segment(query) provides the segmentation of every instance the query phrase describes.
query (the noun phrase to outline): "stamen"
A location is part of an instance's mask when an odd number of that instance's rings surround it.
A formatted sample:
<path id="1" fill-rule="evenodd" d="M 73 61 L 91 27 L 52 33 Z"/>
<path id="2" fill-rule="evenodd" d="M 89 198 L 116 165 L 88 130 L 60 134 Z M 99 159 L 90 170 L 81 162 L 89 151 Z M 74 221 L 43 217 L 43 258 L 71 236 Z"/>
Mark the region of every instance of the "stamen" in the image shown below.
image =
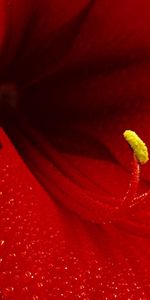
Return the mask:
<path id="1" fill-rule="evenodd" d="M 133 150 L 134 153 L 133 158 L 133 164 L 132 168 L 133 168 L 128 190 L 124 198 L 123 199 L 123 206 L 131 208 L 132 207 L 139 203 L 143 200 L 149 195 L 149 190 L 148 192 L 141 195 L 137 196 L 137 191 L 139 183 L 140 177 L 140 164 L 144 164 L 149 160 L 148 155 L 148 150 L 146 145 L 145 144 L 135 132 L 130 130 L 126 130 L 123 134 L 124 137 L 129 144 Z"/>
<path id="2" fill-rule="evenodd" d="M 130 130 L 127 130 L 123 133 L 124 137 L 129 144 L 133 150 L 136 158 L 141 164 L 145 164 L 149 159 L 148 154 L 148 150 L 146 145 L 145 144 L 135 132 Z"/>
<path id="3" fill-rule="evenodd" d="M 126 204 L 130 201 L 131 204 L 133 204 L 133 200 L 134 200 L 137 194 L 138 184 L 139 186 L 140 174 L 140 166 L 135 156 L 133 156 L 133 158 L 132 173 L 131 177 L 128 190 L 124 198 L 124 201 L 126 201 Z"/>

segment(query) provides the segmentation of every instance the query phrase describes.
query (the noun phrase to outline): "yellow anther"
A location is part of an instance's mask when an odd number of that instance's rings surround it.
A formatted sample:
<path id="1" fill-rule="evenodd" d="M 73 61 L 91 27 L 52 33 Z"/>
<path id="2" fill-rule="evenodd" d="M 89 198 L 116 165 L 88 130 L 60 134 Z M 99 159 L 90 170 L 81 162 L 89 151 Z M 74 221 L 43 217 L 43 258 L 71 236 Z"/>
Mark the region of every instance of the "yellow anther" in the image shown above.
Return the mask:
<path id="1" fill-rule="evenodd" d="M 145 144 L 135 132 L 130 130 L 126 130 L 123 134 L 123 135 L 125 139 L 129 144 L 133 150 L 134 153 L 137 159 L 141 164 L 145 164 L 149 159 L 148 154 L 148 150 L 146 145 Z"/>

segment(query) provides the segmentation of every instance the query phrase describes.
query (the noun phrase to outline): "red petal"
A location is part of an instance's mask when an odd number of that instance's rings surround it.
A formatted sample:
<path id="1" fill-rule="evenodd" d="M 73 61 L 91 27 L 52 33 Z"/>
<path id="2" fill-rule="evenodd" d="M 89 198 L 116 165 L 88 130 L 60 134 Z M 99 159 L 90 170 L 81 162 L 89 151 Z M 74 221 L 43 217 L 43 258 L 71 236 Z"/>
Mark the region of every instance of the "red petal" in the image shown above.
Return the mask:
<path id="1" fill-rule="evenodd" d="M 15 80 L 20 84 L 25 86 L 50 73 L 52 68 L 55 67 L 65 54 L 65 52 L 68 52 L 71 46 L 73 41 L 76 36 L 85 13 L 89 5 L 89 1 L 85 0 L 76 1 L 74 0 L 71 2 L 66 0 L 61 3 L 60 1 L 53 1 L 46 0 L 42 1 L 26 1 L 20 2 L 16 0 L 11 2 L 9 32 L 10 37 L 9 44 L 11 49 L 12 46 L 11 52 L 16 52 L 16 56 L 8 71 L 8 76 Z M 4 58 L 8 60 L 7 52 Z M 19 46 L 17 52 L 16 51 L 16 46 Z M 20 32 L 21 34 L 21 38 L 20 40 Z M 11 41 L 15 38 L 15 41 Z M 19 36 L 16 36 L 17 33 Z M 8 45 L 6 45 L 7 49 Z"/>
<path id="2" fill-rule="evenodd" d="M 1 51 L 2 51 L 1 56 L 1 71 L 6 71 L 6 67 L 8 67 L 10 63 L 14 60 L 18 51 L 18 47 L 19 47 L 31 17 L 31 10 L 32 4 L 30 0 L 21 0 L 23 1 L 15 0 L 12 0 L 8 1 L 4 1 L 4 4 L 2 8 L 1 6 L 1 14 L 4 14 L 5 30 L 3 36 L 3 43 Z"/>
<path id="3" fill-rule="evenodd" d="M 75 1 L 50 1 L 46 0 L 42 1 L 24 1 L 12 0 L 10 5 L 8 19 L 9 23 L 8 30 L 8 43 L 6 44 L 4 61 L 10 61 L 10 56 L 15 59 L 10 69 L 12 78 L 22 85 L 26 86 L 39 79 L 47 77 L 48 74 L 53 75 L 63 69 L 70 80 L 73 76 L 78 77 L 83 75 L 90 76 L 94 73 L 98 74 L 116 68 L 124 67 L 128 64 L 138 62 L 149 59 L 149 42 L 150 24 L 149 19 L 150 9 L 148 0 L 128 1 L 123 5 L 119 0 L 113 1 L 89 1 L 85 0 Z M 106 103 L 115 102 L 112 96 L 113 90 L 109 97 L 102 95 L 101 102 Z M 83 81 L 81 86 L 85 85 L 85 90 L 88 85 L 88 81 Z M 71 70 L 76 70 L 76 76 L 72 74 L 71 78 L 70 75 Z M 87 98 L 88 93 L 85 93 L 81 99 Z"/>
<path id="4" fill-rule="evenodd" d="M 39 185 L 27 169 L 10 143 L 1 130 L 1 140 L 4 148 L 0 150 L 1 172 L 1 241 L 0 245 L 1 257 L 1 271 L 0 278 L 2 299 L 31 299 L 92 299 L 125 299 L 129 298 L 136 299 L 149 299 L 150 294 L 149 285 L 149 245 L 149 214 L 144 216 L 146 223 L 142 225 L 136 221 L 133 216 L 133 221 L 137 226 L 131 234 L 132 226 L 129 222 L 126 226 L 127 230 L 116 228 L 116 226 L 111 224 L 105 225 L 95 225 L 80 218 L 75 214 L 70 211 L 66 210 L 54 202 L 53 196 L 48 196 Z"/>
<path id="5" fill-rule="evenodd" d="M 5 28 L 6 24 L 6 20 L 5 16 L 6 18 L 5 12 L 6 14 L 5 7 L 6 7 L 5 2 L 4 0 L 1 0 L 0 3 L 1 8 L 0 13 L 0 53 L 3 45 L 4 40 Z"/>

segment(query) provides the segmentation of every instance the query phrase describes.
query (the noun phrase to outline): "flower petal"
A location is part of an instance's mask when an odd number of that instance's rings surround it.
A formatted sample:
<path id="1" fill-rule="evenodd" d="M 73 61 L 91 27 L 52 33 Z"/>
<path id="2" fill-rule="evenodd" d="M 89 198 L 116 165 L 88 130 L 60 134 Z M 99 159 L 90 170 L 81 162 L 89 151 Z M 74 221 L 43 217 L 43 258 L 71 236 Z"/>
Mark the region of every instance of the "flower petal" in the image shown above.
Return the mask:
<path id="1" fill-rule="evenodd" d="M 15 25 L 20 22 L 24 27 L 19 29 L 19 33 L 22 33 L 21 40 L 18 36 L 15 40 L 18 44 L 17 54 L 7 73 L 9 77 L 13 79 L 22 86 L 26 86 L 31 84 L 52 71 L 70 48 L 74 39 L 78 33 L 80 25 L 89 6 L 90 1 L 86 0 L 77 1 L 73 0 L 72 2 L 66 0 L 61 3 L 60 1 L 52 1 L 46 0 L 42 1 L 28 1 L 20 4 L 16 0 L 12 2 L 12 8 L 10 14 L 12 21 L 12 29 L 9 28 L 10 32 L 10 43 L 14 36 L 16 37 L 17 31 Z M 23 17 L 22 21 L 19 20 Z M 11 20 L 10 25 L 11 27 Z"/>
<path id="2" fill-rule="evenodd" d="M 30 22 L 32 7 L 32 1 L 29 0 L 25 1 L 24 0 L 20 2 L 19 0 L 11 0 L 9 1 L 4 1 L 4 7 L 1 8 L 1 14 L 5 14 L 5 29 L 3 37 L 3 46 L 1 50 L 1 73 L 3 69 L 3 74 L 1 74 L 1 81 L 2 79 L 2 75 L 4 75 L 6 71 L 6 69 L 14 60 L 19 49 L 20 44 L 24 35 L 29 22 Z"/>
<path id="3" fill-rule="evenodd" d="M 149 41 L 150 27 L 149 15 L 150 11 L 148 0 L 128 1 L 122 6 L 119 0 L 113 1 L 74 1 L 70 2 L 50 1 L 45 1 L 34 3 L 34 12 L 33 16 L 35 20 L 30 26 L 30 35 L 28 34 L 11 69 L 12 77 L 22 86 L 26 87 L 49 77 L 47 84 L 50 87 L 48 95 L 51 95 L 51 99 L 56 96 L 59 105 L 68 103 L 72 93 L 71 89 L 75 88 L 78 83 L 80 88 L 72 98 L 72 105 L 82 105 L 82 107 L 92 105 L 94 99 L 96 103 L 111 104 L 121 101 L 120 97 L 126 87 L 119 79 L 120 91 L 115 97 L 115 87 L 118 81 L 117 75 L 117 71 L 131 65 L 138 64 L 149 60 L 149 51 L 150 45 Z M 116 80 L 111 84 L 111 79 L 112 73 L 115 74 Z M 39 92 L 42 99 L 42 86 Z M 58 92 L 58 85 L 60 90 L 60 95 Z M 104 89 L 107 84 L 107 91 Z M 128 85 L 126 93 L 128 94 Z"/>
<path id="4" fill-rule="evenodd" d="M 134 232 L 130 233 L 130 225 L 128 225 L 128 232 L 111 224 L 106 225 L 95 225 L 90 222 L 85 221 L 72 212 L 64 209 L 58 204 L 54 203 L 54 197 L 46 194 L 30 173 L 2 131 L 1 132 L 1 140 L 4 147 L 0 150 L 1 174 L 1 184 L 0 188 L 1 206 L 1 230 L 0 237 L 1 271 L 0 278 L 2 299 L 31 299 L 69 299 L 91 299 L 95 300 L 100 299 L 125 299 L 129 298 L 136 299 L 149 299 L 150 295 L 149 284 L 150 273 L 149 272 L 149 239 L 146 233 L 142 236 L 145 229 L 149 233 L 148 222 L 144 229 L 139 233 L 138 227 Z"/>
<path id="5" fill-rule="evenodd" d="M 5 32 L 6 20 L 6 15 L 5 4 L 5 0 L 1 0 L 0 5 L 1 5 L 0 16 L 0 53 L 2 48 L 3 45 Z"/>

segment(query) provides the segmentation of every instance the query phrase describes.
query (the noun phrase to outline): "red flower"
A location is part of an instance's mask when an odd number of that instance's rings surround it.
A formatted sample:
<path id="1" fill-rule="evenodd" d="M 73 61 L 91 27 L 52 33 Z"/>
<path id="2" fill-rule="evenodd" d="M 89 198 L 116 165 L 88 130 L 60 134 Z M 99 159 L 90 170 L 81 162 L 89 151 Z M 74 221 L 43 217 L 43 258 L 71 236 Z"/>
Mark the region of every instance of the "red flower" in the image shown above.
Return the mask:
<path id="1" fill-rule="evenodd" d="M 1 129 L 1 145 L 0 155 L 1 171 L 0 201 L 1 205 L 0 258 L 1 270 L 0 277 L 1 299 L 27 300 L 68 299 L 94 300 L 101 299 L 150 299 L 150 268 L 149 263 L 150 249 L 150 213 L 149 196 L 132 209 L 128 208 L 122 211 L 121 204 L 127 190 L 131 175 L 130 164 L 133 158 L 122 136 L 123 131 L 130 128 L 138 132 L 150 148 L 149 123 L 150 108 L 149 99 L 150 94 L 149 81 L 149 60 L 150 8 L 148 0 L 140 1 L 131 0 L 124 3 L 119 1 L 55 0 L 32 1 L 28 0 L 15 0 L 9 1 L 1 0 L 0 20 L 1 70 L 1 100 L 3 108 L 2 123 L 5 130 L 25 161 L 25 165 L 7 137 Z M 142 169 L 139 193 L 149 190 L 149 164 Z M 115 216 L 116 206 L 120 209 Z M 15 103 L 17 86 L 17 105 Z"/>

